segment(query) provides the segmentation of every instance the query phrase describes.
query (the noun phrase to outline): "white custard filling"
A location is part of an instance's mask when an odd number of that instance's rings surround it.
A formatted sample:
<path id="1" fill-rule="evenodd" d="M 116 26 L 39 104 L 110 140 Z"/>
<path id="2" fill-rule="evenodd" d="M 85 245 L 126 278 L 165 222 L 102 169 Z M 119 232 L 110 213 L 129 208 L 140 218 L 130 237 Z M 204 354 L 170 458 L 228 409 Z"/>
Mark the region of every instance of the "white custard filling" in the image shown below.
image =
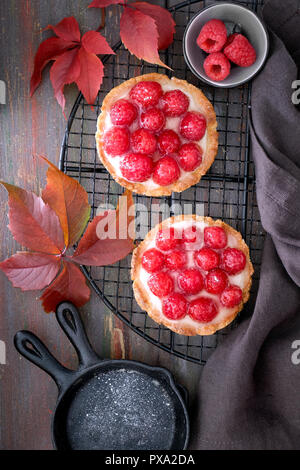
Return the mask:
<path id="1" fill-rule="evenodd" d="M 205 323 L 197 322 L 188 315 L 181 319 L 177 320 L 172 320 L 168 319 L 168 321 L 173 321 L 178 325 L 187 325 L 196 328 L 202 325 L 216 324 L 221 322 L 232 313 L 237 307 L 227 308 L 222 305 L 218 296 L 210 293 L 203 289 L 197 295 L 187 295 L 182 292 L 178 286 L 177 281 L 178 272 L 174 271 L 168 271 L 168 274 L 174 278 L 174 292 L 183 293 L 189 302 L 199 297 L 203 296 L 212 298 L 215 302 L 218 308 L 218 315 L 210 322 Z M 148 286 L 148 281 L 152 274 L 147 272 L 141 265 L 140 274 L 139 278 L 150 299 L 151 304 L 160 311 L 162 311 L 162 303 L 160 299 L 152 293 Z M 239 286 L 242 290 L 248 285 L 250 270 L 248 261 L 243 271 L 235 275 L 228 275 L 229 280 L 229 284 Z M 203 232 L 204 228 L 210 225 L 202 221 L 184 221 L 176 222 L 171 226 L 180 231 L 194 225 Z M 186 251 L 187 255 L 187 264 L 185 269 L 194 267 L 201 270 L 194 262 L 193 257 L 194 251 L 202 248 L 204 244 L 202 236 L 202 240 L 197 241 L 197 245 L 193 244 L 193 251 Z M 227 232 L 227 238 L 228 240 L 227 247 L 238 248 L 238 240 L 231 234 Z M 144 251 L 155 247 L 156 249 L 155 238 L 146 246 Z M 205 276 L 204 272 L 201 273 Z"/>
<path id="2" fill-rule="evenodd" d="M 192 95 L 185 90 L 185 88 L 171 83 L 161 84 L 163 92 L 179 89 L 188 97 L 190 101 L 188 111 L 193 111 L 202 112 Z M 163 130 L 168 129 L 174 130 L 180 137 L 182 144 L 190 142 L 179 134 L 179 128 L 181 117 L 166 117 L 166 122 Z M 122 178 L 127 181 L 128 181 L 122 174 L 120 168 L 120 163 L 124 156 L 125 155 L 115 156 L 113 157 L 103 150 L 106 157 L 112 165 L 117 176 Z M 201 164 L 196 169 L 204 165 L 205 161 L 205 154 L 207 142 L 207 130 L 201 140 L 197 141 L 193 141 L 203 150 L 202 160 Z M 155 189 L 161 187 L 153 181 L 152 176 L 146 181 L 142 183 L 149 189 Z M 110 113 L 108 112 L 105 119 L 104 132 L 108 131 L 113 125 L 110 117 Z M 129 88 L 117 97 L 116 101 L 122 99 L 130 99 L 129 94 L 132 87 L 127 87 Z M 138 117 L 129 128 L 130 133 L 134 132 L 139 126 L 139 115 Z M 152 156 L 154 162 L 162 158 L 162 156 L 157 149 Z M 181 181 L 185 179 L 185 175 L 189 173 L 180 168 L 180 175 L 177 181 Z"/>

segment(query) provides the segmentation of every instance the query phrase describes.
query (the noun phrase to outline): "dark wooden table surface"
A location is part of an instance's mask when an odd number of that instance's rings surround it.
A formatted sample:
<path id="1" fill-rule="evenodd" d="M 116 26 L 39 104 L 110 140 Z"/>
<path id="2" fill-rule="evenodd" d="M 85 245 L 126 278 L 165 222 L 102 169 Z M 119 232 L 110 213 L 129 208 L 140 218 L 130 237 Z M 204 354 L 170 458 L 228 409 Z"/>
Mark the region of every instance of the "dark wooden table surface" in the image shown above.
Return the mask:
<path id="1" fill-rule="evenodd" d="M 63 17 L 75 15 L 83 31 L 97 28 L 101 20 L 100 9 L 87 9 L 90 0 L 0 0 L 1 41 L 0 54 L 1 60 L 0 79 L 7 83 L 7 104 L 0 106 L 0 119 L 1 133 L 0 150 L 1 166 L 0 179 L 37 192 L 42 188 L 45 181 L 45 174 L 32 158 L 32 154 L 45 154 L 53 163 L 58 164 L 60 148 L 66 123 L 53 94 L 48 73 L 44 74 L 43 84 L 31 100 L 29 96 L 29 85 L 34 56 L 38 45 L 48 34 L 40 31 L 49 24 L 57 24 Z M 34 331 L 67 367 L 76 367 L 75 353 L 57 325 L 54 316 L 45 314 L 37 298 L 38 292 L 22 292 L 18 289 L 14 289 L 4 274 L 0 272 L 1 313 L 0 318 L 0 340 L 5 341 L 7 350 L 6 364 L 0 366 L 0 449 L 51 449 L 50 422 L 56 399 L 56 386 L 46 374 L 18 355 L 13 345 L 13 336 L 17 330 L 26 329 Z M 93 292 L 91 300 L 82 310 L 83 319 L 92 343 L 98 353 L 104 357 L 137 359 L 148 363 L 169 367 L 178 381 L 188 388 L 193 398 L 201 372 L 201 366 L 176 358 L 146 342 L 115 318 Z M 7 228 L 7 194 L 1 187 L 0 194 L 0 217 L 1 229 L 0 260 L 7 258 L 19 248 Z M 111 46 L 118 40 L 119 8 L 115 6 L 108 9 L 105 34 Z M 67 107 L 67 115 L 77 95 L 76 86 L 66 87 Z"/>

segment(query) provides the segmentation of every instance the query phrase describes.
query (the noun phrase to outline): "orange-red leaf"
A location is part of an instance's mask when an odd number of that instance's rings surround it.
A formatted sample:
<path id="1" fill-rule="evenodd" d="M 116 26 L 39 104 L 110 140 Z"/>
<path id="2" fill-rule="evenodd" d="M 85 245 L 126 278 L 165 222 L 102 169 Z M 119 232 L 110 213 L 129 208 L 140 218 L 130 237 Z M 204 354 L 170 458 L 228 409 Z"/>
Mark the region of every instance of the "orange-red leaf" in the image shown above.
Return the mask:
<path id="1" fill-rule="evenodd" d="M 158 52 L 158 40 L 159 36 L 156 23 L 154 19 L 138 10 L 129 7 L 125 7 L 120 22 L 120 34 L 122 42 L 127 49 L 138 58 L 154 64 L 157 64 L 169 68 L 160 59 Z"/>
<path id="2" fill-rule="evenodd" d="M 77 80 L 80 74 L 80 62 L 78 56 L 78 50 L 79 49 L 75 48 L 60 55 L 52 66 L 50 72 L 50 77 L 51 81 L 54 91 L 54 95 L 62 109 L 64 112 L 65 104 L 65 98 L 63 94 L 64 85 L 72 83 Z"/>
<path id="3" fill-rule="evenodd" d="M 118 0 L 93 0 L 91 4 L 90 3 L 89 8 L 104 8 L 113 4 L 122 4 L 126 3 L 126 1 Z"/>
<path id="4" fill-rule="evenodd" d="M 133 7 L 145 14 L 148 15 L 154 19 L 157 27 L 158 35 L 159 33 L 158 42 L 158 50 L 166 49 L 173 42 L 173 38 L 175 31 L 175 22 L 170 12 L 164 8 L 158 5 L 151 4 L 147 2 L 135 2 L 130 4 L 132 8 Z"/>
<path id="5" fill-rule="evenodd" d="M 47 173 L 47 184 L 42 193 L 42 197 L 45 202 L 49 204 L 56 213 L 59 218 L 64 235 L 64 239 L 66 247 L 74 245 L 78 240 L 83 232 L 89 219 L 90 213 L 90 206 L 88 202 L 88 195 L 82 186 L 74 179 L 61 172 L 58 168 L 42 156 L 40 156 L 49 166 Z"/>
<path id="6" fill-rule="evenodd" d="M 65 18 L 60 22 L 56 25 L 48 25 L 46 29 L 52 29 L 55 34 L 59 37 L 65 41 L 69 41 L 78 42 L 80 41 L 80 31 L 79 26 L 77 21 L 74 17 L 70 16 L 72 17 L 67 17 Z"/>
<path id="7" fill-rule="evenodd" d="M 62 229 L 59 222 L 59 218 L 51 207 L 43 201 L 43 199 L 30 192 L 24 190 L 13 185 L 2 182 L 0 183 L 5 187 L 9 194 L 9 228 L 13 236 L 17 242 L 31 250 L 51 254 L 58 254 L 64 249 L 64 239 Z"/>
<path id="8" fill-rule="evenodd" d="M 0 263 L 0 268 L 7 276 L 14 286 L 20 288 L 24 291 L 29 290 L 43 289 L 51 283 L 58 273 L 61 264 L 60 257 L 53 255 L 49 255 L 42 253 L 18 252 L 10 258 Z"/>
<path id="9" fill-rule="evenodd" d="M 102 82 L 104 73 L 103 72 L 104 67 L 100 59 L 94 54 L 89 52 L 83 47 L 81 47 L 78 52 L 78 56 L 80 63 L 80 74 L 76 81 L 78 88 L 79 88 L 88 104 L 93 105 L 95 101 Z"/>
<path id="10" fill-rule="evenodd" d="M 88 301 L 90 297 L 90 290 L 86 283 L 86 280 L 79 267 L 66 261 L 64 263 L 63 269 L 51 285 L 45 290 L 40 298 L 44 309 L 46 313 L 54 312 L 58 304 L 64 301 L 70 301 L 78 307 L 80 307 Z"/>
<path id="11" fill-rule="evenodd" d="M 60 38 L 56 37 L 51 37 L 42 42 L 39 47 L 35 56 L 34 66 L 34 70 L 31 78 L 30 87 L 30 93 L 32 97 L 36 89 L 39 85 L 42 79 L 42 72 L 44 68 L 50 61 L 55 59 L 65 52 L 75 47 L 77 45 L 70 41 L 67 42 Z"/>
<path id="12" fill-rule="evenodd" d="M 118 208 L 114 211 L 108 211 L 94 218 L 88 226 L 74 254 L 71 259 L 80 264 L 102 266 L 112 264 L 122 259 L 130 253 L 134 247 L 133 243 L 134 233 L 131 223 L 134 219 L 133 210 L 133 201 L 131 192 L 126 191 L 119 201 Z M 133 233 L 130 233 L 129 228 Z"/>
<path id="13" fill-rule="evenodd" d="M 86 50 L 88 52 L 96 54 L 115 54 L 114 52 L 109 45 L 106 40 L 99 32 L 93 31 L 89 31 L 83 35 L 82 40 L 82 45 Z"/>

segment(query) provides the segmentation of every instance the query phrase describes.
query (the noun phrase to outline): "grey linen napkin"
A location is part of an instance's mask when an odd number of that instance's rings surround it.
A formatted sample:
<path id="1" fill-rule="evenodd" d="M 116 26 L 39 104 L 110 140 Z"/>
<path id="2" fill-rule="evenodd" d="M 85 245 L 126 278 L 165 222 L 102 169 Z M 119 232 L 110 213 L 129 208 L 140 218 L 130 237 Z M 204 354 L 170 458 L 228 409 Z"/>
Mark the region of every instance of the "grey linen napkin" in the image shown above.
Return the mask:
<path id="1" fill-rule="evenodd" d="M 300 340 L 300 111 L 292 102 L 292 82 L 297 79 L 297 65 L 300 69 L 300 0 L 271 0 L 263 8 L 263 18 L 270 31 L 270 54 L 264 69 L 254 81 L 252 91 L 252 120 L 251 131 L 252 151 L 256 172 L 258 205 L 263 226 L 267 234 L 264 247 L 259 289 L 253 315 L 241 323 L 214 352 L 204 367 L 195 408 L 190 449 L 261 449 L 265 450 L 300 449 L 300 366 L 295 359 L 300 358 L 294 342 Z"/>

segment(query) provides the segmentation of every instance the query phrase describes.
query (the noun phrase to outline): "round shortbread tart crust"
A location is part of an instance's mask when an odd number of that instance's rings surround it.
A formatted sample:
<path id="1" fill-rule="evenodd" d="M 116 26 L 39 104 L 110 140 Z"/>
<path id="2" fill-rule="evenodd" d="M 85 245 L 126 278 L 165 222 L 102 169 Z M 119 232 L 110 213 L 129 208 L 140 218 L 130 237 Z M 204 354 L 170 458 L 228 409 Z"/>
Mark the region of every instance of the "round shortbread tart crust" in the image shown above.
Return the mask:
<path id="1" fill-rule="evenodd" d="M 224 222 L 220 220 L 213 220 L 213 218 L 194 215 L 181 215 L 168 218 L 151 230 L 144 239 L 133 252 L 131 267 L 131 277 L 133 281 L 133 289 L 136 301 L 141 308 L 156 322 L 164 325 L 173 331 L 179 334 L 188 336 L 201 335 L 210 335 L 223 328 L 233 321 L 249 298 L 249 294 L 252 282 L 253 266 L 250 259 L 248 246 L 243 239 L 240 233 Z M 218 226 L 223 228 L 226 232 L 228 240 L 227 247 L 232 247 L 237 248 L 245 254 L 246 258 L 246 264 L 244 270 L 240 273 L 233 275 L 228 274 L 230 284 L 237 285 L 241 288 L 243 296 L 241 302 L 236 306 L 232 308 L 227 308 L 221 305 L 218 296 L 202 290 L 199 294 L 191 296 L 186 296 L 192 300 L 203 295 L 212 298 L 217 302 L 219 309 L 217 316 L 210 322 L 204 323 L 196 321 L 187 315 L 183 318 L 178 320 L 172 320 L 168 318 L 162 313 L 161 300 L 152 293 L 146 283 L 151 275 L 142 267 L 142 257 L 144 252 L 149 249 L 155 247 L 155 240 L 157 232 L 163 228 L 185 229 L 193 225 L 203 230 L 207 226 Z M 204 246 L 203 239 L 201 244 L 197 246 L 197 250 Z"/>
<path id="2" fill-rule="evenodd" d="M 201 178 L 210 168 L 215 158 L 218 148 L 218 139 L 216 114 L 212 105 L 202 92 L 201 90 L 184 80 L 178 79 L 174 77 L 170 79 L 166 75 L 155 73 L 151 73 L 132 78 L 113 88 L 106 96 L 103 101 L 100 114 L 97 121 L 96 143 L 99 157 L 101 161 L 113 178 L 117 182 L 122 186 L 136 193 L 151 196 L 158 196 L 169 195 L 173 192 L 181 192 L 197 183 Z M 123 177 L 119 168 L 119 161 L 120 157 L 111 157 L 104 151 L 103 139 L 104 133 L 112 126 L 110 118 L 110 108 L 119 99 L 127 99 L 131 88 L 140 81 L 155 81 L 160 83 L 164 92 L 170 90 L 179 89 L 189 97 L 190 101 L 189 107 L 187 111 L 197 111 L 202 114 L 206 119 L 206 132 L 202 139 L 195 143 L 199 144 L 203 151 L 202 162 L 194 171 L 186 172 L 181 169 L 181 173 L 179 179 L 173 184 L 166 186 L 160 186 L 153 181 L 152 177 L 145 182 L 137 183 L 131 182 Z M 167 118 L 165 129 L 172 129 L 177 131 L 181 117 L 173 118 Z M 136 130 L 136 123 L 133 123 L 128 130 Z M 181 137 L 182 143 L 189 142 Z"/>

